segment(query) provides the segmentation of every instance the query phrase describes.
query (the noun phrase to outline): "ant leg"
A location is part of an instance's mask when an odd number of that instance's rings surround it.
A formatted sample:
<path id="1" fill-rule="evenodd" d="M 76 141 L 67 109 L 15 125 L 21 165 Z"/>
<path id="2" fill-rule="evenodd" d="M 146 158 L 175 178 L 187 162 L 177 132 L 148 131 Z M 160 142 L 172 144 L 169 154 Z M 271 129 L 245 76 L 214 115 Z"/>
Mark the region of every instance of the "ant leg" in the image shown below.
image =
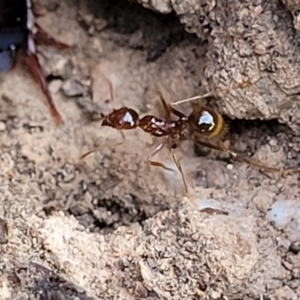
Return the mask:
<path id="1" fill-rule="evenodd" d="M 154 146 L 155 140 L 155 139 L 151 134 L 150 138 L 151 136 L 151 142 L 147 142 L 146 145 L 146 147 L 150 147 Z"/>
<path id="2" fill-rule="evenodd" d="M 169 104 L 168 106 L 161 92 L 159 91 L 158 90 L 158 94 L 163 105 L 165 112 L 165 116 L 166 120 L 168 120 L 169 121 L 171 117 L 170 108 Z"/>
<path id="3" fill-rule="evenodd" d="M 112 101 L 114 100 L 113 89 L 112 83 L 111 80 L 110 80 L 102 73 L 103 76 L 102 77 L 105 82 L 106 80 L 107 85 L 108 84 L 110 92 L 111 100 Z"/>
<path id="4" fill-rule="evenodd" d="M 36 80 L 40 86 L 43 92 L 46 97 L 48 105 L 49 105 L 50 111 L 57 125 L 60 125 L 64 123 L 61 116 L 57 110 L 54 104 L 52 97 L 48 88 L 48 84 L 47 83 L 36 53 L 34 41 L 32 34 L 28 38 L 30 42 L 34 45 L 28 46 L 28 47 L 26 55 L 26 61 L 30 68 Z"/>
<path id="5" fill-rule="evenodd" d="M 176 155 L 174 149 L 175 151 L 176 145 L 174 145 L 171 147 L 171 151 L 172 157 L 181 175 L 182 179 L 186 194 L 188 195 L 188 189 L 186 181 L 182 167 L 182 166 Z"/>
<path id="6" fill-rule="evenodd" d="M 170 114 L 172 113 L 178 117 L 181 118 L 186 118 L 186 116 L 182 113 L 179 111 L 175 109 L 171 106 L 173 104 L 167 104 L 164 99 L 161 93 L 162 92 L 158 92 L 161 100 L 163 104 L 164 108 L 166 112 L 166 119 L 169 120 L 170 120 Z"/>
<path id="7" fill-rule="evenodd" d="M 187 118 L 184 114 L 179 111 L 175 109 L 171 106 L 169 105 L 170 110 L 173 114 L 182 119 L 183 118 Z"/>
<path id="8" fill-rule="evenodd" d="M 82 160 L 91 154 L 103 149 L 103 146 L 98 146 L 100 147 L 96 147 L 86 152 L 81 155 L 80 155 L 79 159 Z M 117 143 L 116 143 L 113 145 L 111 146 L 118 146 L 122 145 L 124 141 L 123 142 Z M 121 130 L 122 136 L 124 136 L 124 140 L 125 138 L 124 134 Z"/>
<path id="9" fill-rule="evenodd" d="M 170 171 L 174 171 L 173 169 L 166 167 L 163 163 L 156 161 L 152 161 L 148 160 L 147 162 L 152 166 L 159 167 L 161 167 L 166 170 Z"/>
<path id="10" fill-rule="evenodd" d="M 168 140 L 169 137 L 165 137 L 162 143 L 159 144 L 152 152 L 149 156 L 146 162 L 150 165 L 158 167 L 161 167 L 166 170 L 173 171 L 175 171 L 171 168 L 166 167 L 163 163 L 156 161 L 152 161 L 151 158 L 153 158 L 158 152 L 162 150 Z"/>
<path id="11" fill-rule="evenodd" d="M 272 172 L 278 172 L 282 175 L 298 172 L 299 168 L 291 169 L 287 169 L 269 166 L 265 164 L 251 160 L 251 159 L 243 155 L 237 153 L 233 151 L 228 149 L 229 150 L 223 150 L 229 153 L 232 157 L 236 159 L 244 162 L 253 167 L 267 171 Z"/>
<path id="12" fill-rule="evenodd" d="M 171 150 L 172 157 L 181 175 L 185 191 L 188 196 L 188 189 L 182 166 L 175 153 L 175 151 L 174 151 L 177 146 L 178 145 L 172 145 Z M 168 136 L 161 144 L 159 144 L 151 154 L 148 159 L 148 163 L 151 165 L 161 167 L 165 169 L 171 171 L 175 171 L 172 169 L 167 167 L 163 164 L 159 162 L 155 161 L 151 161 L 150 158 L 152 157 L 160 151 L 168 140 Z"/>
<path id="13" fill-rule="evenodd" d="M 185 103 L 201 99 L 204 99 L 210 97 L 212 97 L 216 94 L 212 91 L 205 94 L 196 96 L 189 98 L 177 101 L 170 104 L 172 106 L 176 106 Z M 241 82 L 237 83 L 234 87 L 223 89 L 220 90 L 220 92 L 228 92 L 231 90 L 236 89 L 243 88 L 250 84 L 252 82 L 250 78 L 246 79 Z"/>
<path id="14" fill-rule="evenodd" d="M 206 147 L 217 150 L 227 153 L 236 159 L 246 163 L 251 166 L 260 169 L 272 172 L 289 173 L 293 172 L 292 173 L 296 172 L 300 169 L 298 168 L 285 170 L 281 168 L 273 167 L 267 165 L 259 162 L 256 162 L 249 158 L 245 156 L 235 152 L 229 149 L 229 145 L 230 145 L 229 141 L 222 143 L 219 144 L 221 145 L 216 145 L 208 142 L 202 141 L 194 141 Z"/>
<path id="15" fill-rule="evenodd" d="M 251 166 L 273 172 L 278 172 L 282 173 L 284 169 L 280 168 L 279 168 L 268 166 L 262 163 L 256 162 L 245 156 L 237 153 L 229 149 L 230 145 L 230 141 L 225 141 L 221 143 L 220 144 L 220 148 L 222 148 L 224 152 L 225 152 L 229 153 L 232 157 L 236 159 L 244 162 L 250 165 Z"/>
<path id="16" fill-rule="evenodd" d="M 158 152 L 162 150 L 168 140 L 168 137 L 165 137 L 162 143 L 159 144 L 152 152 L 148 157 L 146 162 L 150 165 L 158 167 L 161 167 L 165 169 L 171 171 L 175 171 L 172 169 L 167 167 L 163 164 L 160 162 L 156 161 L 152 161 L 151 158 L 153 158 Z"/>
<path id="17" fill-rule="evenodd" d="M 70 46 L 64 43 L 60 42 L 53 37 L 45 31 L 36 23 L 35 22 L 35 26 L 37 30 L 37 31 L 35 34 L 36 37 L 41 39 L 42 40 L 46 43 L 55 47 L 60 50 L 72 48 Z"/>
<path id="18" fill-rule="evenodd" d="M 126 140 L 125 134 L 124 134 L 123 130 L 120 130 L 120 133 L 122 137 L 123 142 L 127 141 Z M 117 145 L 121 144 L 123 143 L 119 143 Z"/>
<path id="19" fill-rule="evenodd" d="M 93 148 L 93 149 L 86 152 L 82 154 L 79 158 L 81 160 L 82 160 L 88 156 L 89 155 L 99 150 L 103 149 L 103 147 L 101 146 L 99 147 Z"/>
<path id="20" fill-rule="evenodd" d="M 104 81 L 107 85 L 109 89 L 110 99 L 108 99 L 111 103 L 114 99 L 113 89 L 113 85 L 111 81 L 102 71 L 99 64 L 94 67 L 92 67 L 91 72 L 91 86 L 97 85 L 97 82 L 99 82 L 99 78 Z"/>

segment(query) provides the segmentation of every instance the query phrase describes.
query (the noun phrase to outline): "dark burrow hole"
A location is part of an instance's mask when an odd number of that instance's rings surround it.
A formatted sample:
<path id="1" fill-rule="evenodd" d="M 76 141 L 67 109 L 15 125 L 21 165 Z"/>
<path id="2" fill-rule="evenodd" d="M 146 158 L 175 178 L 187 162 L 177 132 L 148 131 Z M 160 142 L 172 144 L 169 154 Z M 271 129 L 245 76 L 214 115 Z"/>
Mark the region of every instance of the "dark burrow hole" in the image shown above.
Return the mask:
<path id="1" fill-rule="evenodd" d="M 49 200 L 46 201 L 45 206 L 43 210 L 46 215 L 51 215 L 60 208 L 62 210 L 67 214 L 74 216 L 82 226 L 89 229 L 92 232 L 99 232 L 103 234 L 107 234 L 111 233 L 120 226 L 128 226 L 133 223 L 139 223 L 142 227 L 145 220 L 146 220 L 153 215 L 147 215 L 145 211 L 138 205 L 134 205 L 134 207 L 129 208 L 117 198 L 92 200 L 94 202 L 89 204 L 89 208 L 88 209 L 83 201 L 85 194 L 78 195 L 78 199 L 73 199 L 72 207 L 68 208 L 58 205 Z M 51 194 L 50 196 L 54 199 L 55 195 Z M 97 205 L 93 203 L 97 201 Z"/>
<path id="2" fill-rule="evenodd" d="M 175 13 L 163 14 L 157 13 L 145 8 L 141 5 L 124 0 L 104 0 L 100 1 L 86 0 L 87 6 L 89 10 L 94 16 L 105 20 L 107 24 L 105 29 L 108 33 L 109 39 L 113 40 L 118 46 L 125 46 L 133 49 L 146 51 L 146 62 L 153 62 L 163 55 L 169 47 L 175 47 L 181 42 L 193 43 L 197 45 L 201 43 L 196 35 L 187 33 Z"/>
<path id="3" fill-rule="evenodd" d="M 238 120 L 240 119 L 230 120 L 225 117 L 226 122 L 229 126 L 229 136 L 234 144 L 241 138 L 246 143 L 248 147 L 246 151 L 253 154 L 256 151 L 257 147 L 268 143 L 269 138 L 277 138 L 280 144 L 282 140 L 286 142 L 284 146 L 286 151 L 288 148 L 288 138 L 293 135 L 292 131 L 287 125 L 279 123 L 279 121 L 275 119 L 273 120 L 261 120 L 257 119 L 251 120 Z M 254 140 L 254 143 L 247 143 L 248 139 Z"/>
<path id="4" fill-rule="evenodd" d="M 255 154 L 258 148 L 264 145 L 268 144 L 269 140 L 273 138 L 277 139 L 279 145 L 283 145 L 285 152 L 294 151 L 288 147 L 288 143 L 289 139 L 293 136 L 293 132 L 287 125 L 279 123 L 279 121 L 275 119 L 273 120 L 262 120 L 256 119 L 252 120 L 238 119 L 231 119 L 224 115 L 225 122 L 230 127 L 224 138 L 229 140 L 233 150 L 250 157 Z M 206 149 L 194 143 L 194 151 L 197 156 L 205 156 L 210 152 Z M 242 153 L 238 146 L 240 142 L 247 146 L 245 150 L 244 148 Z M 230 157 L 227 161 L 234 161 Z"/>
<path id="5" fill-rule="evenodd" d="M 284 158 L 280 162 L 284 169 L 293 169 L 296 171 L 300 166 L 298 151 L 292 147 L 290 143 L 294 138 L 293 132 L 287 125 L 279 123 L 278 120 L 263 121 L 258 119 L 252 120 L 231 120 L 225 116 L 224 118 L 229 126 L 229 130 L 224 137 L 224 141 L 229 139 L 230 143 L 230 149 L 246 159 L 250 160 L 254 163 L 259 163 L 267 167 L 271 167 L 280 168 L 276 163 L 268 163 L 253 157 L 262 147 L 269 146 L 273 157 L 276 156 L 276 152 L 283 150 L 285 154 Z M 230 173 L 227 169 L 227 165 L 245 165 L 249 171 L 246 172 L 248 180 L 252 181 L 254 186 L 260 186 L 260 178 L 259 174 L 265 177 L 273 178 L 273 171 L 262 169 L 235 158 L 224 152 L 210 149 L 201 145 L 194 143 L 194 153 L 201 159 L 205 158 L 213 162 L 213 166 L 218 166 L 220 174 L 225 174 L 219 180 L 209 168 L 201 168 L 195 172 L 195 180 L 196 186 L 207 187 L 213 187 L 217 189 L 235 180 L 222 181 L 222 178 L 230 178 Z M 274 172 L 278 175 L 280 173 Z"/>
<path id="6" fill-rule="evenodd" d="M 82 212 L 76 207 L 71 208 L 66 211 L 75 217 L 85 228 L 89 228 L 93 232 L 100 232 L 103 234 L 107 234 L 111 233 L 120 226 L 128 226 L 133 223 L 138 223 L 143 225 L 143 223 L 148 217 L 144 211 L 137 205 L 131 208 L 128 208 L 123 205 L 119 203 L 119 199 L 115 198 L 109 199 L 99 199 L 96 205 L 93 204 L 93 210 L 94 212 L 90 211 Z M 98 217 L 95 211 L 102 212 L 103 217 Z"/>
<path id="7" fill-rule="evenodd" d="M 120 226 L 128 226 L 133 223 L 139 223 L 142 227 L 145 221 L 155 213 L 149 213 L 141 205 L 138 197 L 133 194 L 129 194 L 123 195 L 125 199 L 120 199 L 117 195 L 107 199 L 102 193 L 105 188 L 106 184 L 93 182 L 93 178 L 85 179 L 78 183 L 73 183 L 71 189 L 68 182 L 66 186 L 67 190 L 64 190 L 64 180 L 60 174 L 65 172 L 60 169 L 54 176 L 55 185 L 58 187 L 63 187 L 63 195 L 58 195 L 50 188 L 44 189 L 47 198 L 44 202 L 43 212 L 48 216 L 59 210 L 64 211 L 67 215 L 71 215 L 75 217 L 81 225 L 93 232 L 100 232 L 103 234 L 107 234 L 111 233 Z M 85 171 L 81 172 L 80 168 L 76 168 L 77 176 L 84 176 Z M 111 185 L 117 187 L 118 183 L 112 179 Z M 158 207 L 156 211 L 165 209 L 165 207 Z"/>
<path id="8" fill-rule="evenodd" d="M 43 266 L 37 263 L 32 263 L 26 268 L 24 268 L 24 272 L 26 269 L 26 275 L 31 277 L 31 281 L 28 285 L 29 290 L 35 295 L 36 299 L 45 300 L 55 299 L 59 300 L 70 299 L 87 300 L 91 300 L 95 298 L 88 296 L 85 290 L 70 281 L 68 281 L 64 278 L 58 274 Z M 24 285 L 25 287 L 27 282 L 24 279 Z"/>
<path id="9" fill-rule="evenodd" d="M 107 234 L 111 233 L 116 229 L 121 226 L 128 226 L 133 223 L 138 223 L 143 226 L 144 221 L 151 217 L 146 215 L 145 211 L 144 211 L 137 206 L 135 210 L 131 210 L 118 203 L 118 199 L 99 199 L 98 203 L 102 203 L 98 205 L 91 204 L 92 208 L 87 210 L 82 201 L 85 195 L 83 194 L 77 202 L 74 198 L 75 202 L 71 208 L 67 209 L 61 208 L 67 214 L 74 216 L 82 226 L 89 229 L 92 232 L 100 232 L 103 234 Z M 43 210 L 46 215 L 51 215 L 58 209 L 56 205 L 50 205 L 45 206 Z"/>

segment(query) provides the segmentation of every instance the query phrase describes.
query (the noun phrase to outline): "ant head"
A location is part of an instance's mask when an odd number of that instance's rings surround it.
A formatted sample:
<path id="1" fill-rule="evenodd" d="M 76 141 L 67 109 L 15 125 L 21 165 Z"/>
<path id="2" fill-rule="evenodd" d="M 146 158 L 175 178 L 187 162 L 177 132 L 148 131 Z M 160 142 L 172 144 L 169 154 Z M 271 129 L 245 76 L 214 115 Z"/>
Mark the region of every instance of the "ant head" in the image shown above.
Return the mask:
<path id="1" fill-rule="evenodd" d="M 103 121 L 102 122 L 102 126 L 109 126 L 114 128 L 118 130 L 121 130 L 132 129 L 137 127 L 137 123 L 139 118 L 137 112 L 132 109 L 126 107 L 122 107 L 122 108 L 115 110 L 109 114 L 105 116 Z"/>
<path id="2" fill-rule="evenodd" d="M 193 111 L 190 115 L 188 119 L 188 124 L 189 122 L 190 127 L 198 133 L 209 138 L 216 137 L 222 137 L 224 134 L 226 130 L 226 126 L 223 117 L 218 113 L 212 109 L 207 107 L 203 107 Z"/>

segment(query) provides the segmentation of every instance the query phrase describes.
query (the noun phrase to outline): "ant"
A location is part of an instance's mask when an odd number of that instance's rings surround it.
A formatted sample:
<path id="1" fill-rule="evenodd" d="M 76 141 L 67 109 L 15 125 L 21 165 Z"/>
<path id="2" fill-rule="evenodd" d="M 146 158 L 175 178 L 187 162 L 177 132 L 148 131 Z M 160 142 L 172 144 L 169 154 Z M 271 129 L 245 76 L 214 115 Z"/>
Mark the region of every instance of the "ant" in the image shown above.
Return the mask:
<path id="1" fill-rule="evenodd" d="M 182 167 L 175 153 L 177 143 L 173 140 L 183 140 L 190 139 L 205 147 L 227 153 L 236 159 L 244 162 L 253 167 L 273 172 L 288 172 L 295 171 L 295 169 L 284 170 L 280 168 L 273 167 L 257 162 L 251 160 L 251 159 L 231 150 L 229 141 L 221 141 L 228 129 L 224 119 L 221 115 L 211 108 L 207 107 L 202 107 L 194 110 L 187 116 L 174 108 L 166 103 L 161 93 L 159 92 L 160 99 L 162 102 L 165 112 L 165 118 L 158 118 L 152 115 L 147 115 L 143 117 L 139 117 L 138 113 L 134 110 L 125 106 L 115 110 L 109 114 L 104 116 L 101 126 L 109 126 L 118 130 L 129 130 L 139 128 L 148 133 L 153 137 L 163 137 L 162 141 L 152 152 L 146 161 L 151 165 L 161 167 L 168 170 L 172 170 L 163 164 L 152 159 L 168 142 L 172 141 L 170 149 L 173 159 L 181 175 L 186 194 L 188 194 L 188 190 L 186 181 Z M 96 148 L 81 155 L 81 159 L 96 151 Z M 200 139 L 193 139 L 192 133 L 196 133 Z M 178 120 L 172 120 L 172 115 L 176 116 Z"/>

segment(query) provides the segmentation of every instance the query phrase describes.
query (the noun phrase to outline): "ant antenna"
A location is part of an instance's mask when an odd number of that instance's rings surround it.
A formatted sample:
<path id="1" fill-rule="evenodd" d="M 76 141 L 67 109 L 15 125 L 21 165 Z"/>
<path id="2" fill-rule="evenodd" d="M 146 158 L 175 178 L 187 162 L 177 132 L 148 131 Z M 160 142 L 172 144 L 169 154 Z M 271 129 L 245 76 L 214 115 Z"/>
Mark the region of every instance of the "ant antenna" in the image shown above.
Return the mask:
<path id="1" fill-rule="evenodd" d="M 185 103 L 201 99 L 203 99 L 214 96 L 216 94 L 212 91 L 205 94 L 192 97 L 177 101 L 170 104 L 172 106 L 177 106 L 182 104 Z M 225 89 L 221 89 L 220 92 L 228 92 L 231 90 L 237 89 L 245 87 L 251 83 L 251 79 L 249 78 L 237 84 L 236 86 L 227 88 Z"/>
<path id="2" fill-rule="evenodd" d="M 84 159 L 91 154 L 101 150 L 103 149 L 103 146 L 100 146 L 96 147 L 86 152 L 81 155 L 80 155 L 79 159 L 82 160 Z M 113 144 L 115 145 L 113 146 L 118 146 L 123 144 L 124 140 L 123 142 Z M 124 133 L 121 132 L 123 137 Z"/>

